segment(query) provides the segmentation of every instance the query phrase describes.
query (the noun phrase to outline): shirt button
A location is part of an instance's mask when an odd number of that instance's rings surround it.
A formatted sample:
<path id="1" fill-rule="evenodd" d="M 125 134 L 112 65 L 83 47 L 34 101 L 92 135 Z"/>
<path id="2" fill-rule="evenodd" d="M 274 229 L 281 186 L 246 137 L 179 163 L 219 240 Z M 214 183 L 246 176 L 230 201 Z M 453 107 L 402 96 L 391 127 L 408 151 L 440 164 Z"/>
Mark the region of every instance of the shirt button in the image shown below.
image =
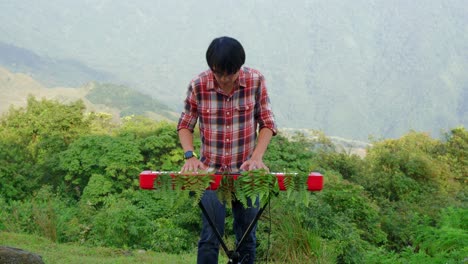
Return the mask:
<path id="1" fill-rule="evenodd" d="M 228 130 L 230 127 L 231 126 L 227 126 Z"/>
<path id="2" fill-rule="evenodd" d="M 230 101 L 229 97 L 227 100 L 228 101 Z"/>
<path id="3" fill-rule="evenodd" d="M 225 140 L 228 142 L 231 140 L 227 139 Z"/>
<path id="4" fill-rule="evenodd" d="M 230 115 L 230 112 L 227 112 L 227 115 Z"/>

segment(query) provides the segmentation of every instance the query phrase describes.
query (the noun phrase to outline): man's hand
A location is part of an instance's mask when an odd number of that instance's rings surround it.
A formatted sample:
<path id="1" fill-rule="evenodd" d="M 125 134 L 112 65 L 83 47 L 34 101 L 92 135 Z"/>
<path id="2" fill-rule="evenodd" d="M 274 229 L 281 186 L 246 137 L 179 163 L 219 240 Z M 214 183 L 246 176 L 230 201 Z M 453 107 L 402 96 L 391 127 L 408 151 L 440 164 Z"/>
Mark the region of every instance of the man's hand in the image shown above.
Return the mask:
<path id="1" fill-rule="evenodd" d="M 262 128 L 259 133 L 258 140 L 257 144 L 251 156 L 251 158 L 243 163 L 240 168 L 241 170 L 248 171 L 258 169 L 264 169 L 268 172 L 269 172 L 269 168 L 264 164 L 262 159 L 265 152 L 272 136 L 273 136 L 273 131 L 268 128 Z"/>
<path id="2" fill-rule="evenodd" d="M 261 159 L 250 159 L 246 161 L 241 165 L 240 169 L 244 171 L 248 171 L 258 169 L 264 169 L 269 172 L 269 168 L 265 165 Z"/>
<path id="3" fill-rule="evenodd" d="M 188 172 L 196 172 L 200 169 L 201 170 L 206 170 L 208 169 L 200 160 L 195 157 L 191 157 L 193 158 L 186 159 L 185 163 L 181 169 L 181 173 Z"/>

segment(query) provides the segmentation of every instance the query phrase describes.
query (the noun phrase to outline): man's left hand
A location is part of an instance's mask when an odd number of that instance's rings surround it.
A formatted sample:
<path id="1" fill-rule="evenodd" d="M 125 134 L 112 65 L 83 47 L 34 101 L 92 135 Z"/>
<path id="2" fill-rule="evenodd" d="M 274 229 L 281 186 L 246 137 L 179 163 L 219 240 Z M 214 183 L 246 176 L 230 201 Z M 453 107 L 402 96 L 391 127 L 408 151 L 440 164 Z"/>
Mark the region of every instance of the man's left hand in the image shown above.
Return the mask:
<path id="1" fill-rule="evenodd" d="M 244 171 L 248 171 L 258 169 L 264 169 L 269 172 L 269 168 L 264 164 L 262 160 L 250 159 L 246 161 L 241 165 L 240 169 Z"/>

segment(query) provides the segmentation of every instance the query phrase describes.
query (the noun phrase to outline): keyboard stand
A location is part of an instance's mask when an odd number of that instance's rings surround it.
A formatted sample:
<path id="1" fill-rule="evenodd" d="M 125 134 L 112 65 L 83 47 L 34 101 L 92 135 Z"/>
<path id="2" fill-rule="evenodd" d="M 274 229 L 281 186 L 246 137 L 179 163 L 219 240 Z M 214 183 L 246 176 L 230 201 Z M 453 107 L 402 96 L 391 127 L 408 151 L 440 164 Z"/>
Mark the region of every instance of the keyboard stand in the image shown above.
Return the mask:
<path id="1" fill-rule="evenodd" d="M 201 209 L 203 214 L 207 219 L 210 226 L 213 230 L 222 247 L 229 259 L 227 264 L 242 264 L 247 262 L 249 255 L 245 256 L 241 259 L 240 253 L 238 252 L 240 248 L 243 244 L 247 236 L 250 234 L 260 218 L 266 207 L 269 204 L 270 200 L 268 197 L 268 201 L 261 207 L 243 235 L 241 239 L 234 250 L 229 250 L 221 235 L 219 231 L 216 227 L 213 221 L 208 214 L 204 206 L 201 201 L 198 204 Z"/>

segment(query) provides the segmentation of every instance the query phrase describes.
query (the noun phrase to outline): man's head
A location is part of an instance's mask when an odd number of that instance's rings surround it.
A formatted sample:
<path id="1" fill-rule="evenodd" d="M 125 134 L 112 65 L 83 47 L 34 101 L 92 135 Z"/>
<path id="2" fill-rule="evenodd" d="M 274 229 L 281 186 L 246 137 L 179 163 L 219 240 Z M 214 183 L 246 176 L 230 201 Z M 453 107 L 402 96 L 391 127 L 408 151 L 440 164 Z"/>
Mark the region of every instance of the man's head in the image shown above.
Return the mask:
<path id="1" fill-rule="evenodd" d="M 209 46 L 206 53 L 206 59 L 208 64 L 210 68 L 215 74 L 222 75 L 231 75 L 237 73 L 238 71 L 245 62 L 245 53 L 243 48 L 240 42 L 233 38 L 224 36 L 214 39 Z"/>

